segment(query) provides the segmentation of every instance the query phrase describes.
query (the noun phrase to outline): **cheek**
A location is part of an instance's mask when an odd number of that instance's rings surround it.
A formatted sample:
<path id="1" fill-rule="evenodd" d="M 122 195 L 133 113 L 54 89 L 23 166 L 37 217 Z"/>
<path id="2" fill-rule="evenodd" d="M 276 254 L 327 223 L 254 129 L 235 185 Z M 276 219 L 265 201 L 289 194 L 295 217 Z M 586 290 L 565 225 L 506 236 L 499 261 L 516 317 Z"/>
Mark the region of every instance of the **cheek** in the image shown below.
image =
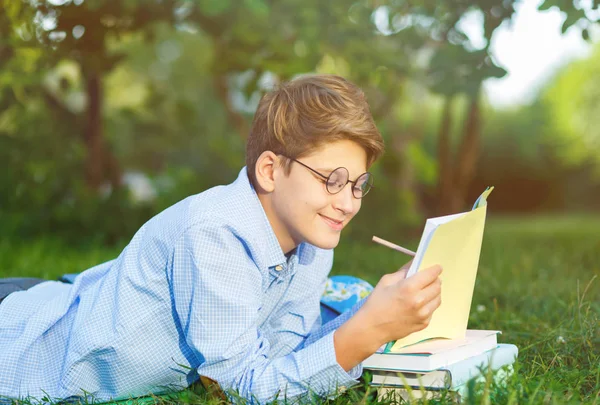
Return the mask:
<path id="1" fill-rule="evenodd" d="M 277 196 L 277 205 L 280 207 L 283 214 L 294 222 L 299 221 L 304 222 L 328 204 L 328 195 L 322 191 L 318 182 L 316 185 L 311 182 L 300 182 L 290 184 Z"/>
<path id="2" fill-rule="evenodd" d="M 323 184 L 317 181 L 313 181 L 297 185 L 294 191 L 299 205 L 308 211 L 316 211 L 321 210 L 325 207 L 330 204 L 330 196 L 326 191 Z"/>
<path id="3" fill-rule="evenodd" d="M 316 193 L 307 194 L 302 195 L 298 198 L 296 207 L 301 214 L 304 218 L 304 220 L 308 220 L 313 217 L 319 212 L 323 210 L 329 203 L 326 196 L 321 196 Z"/>
<path id="4" fill-rule="evenodd" d="M 362 205 L 362 199 L 356 199 L 355 201 L 355 205 L 354 214 L 352 215 L 356 215 L 359 211 Z"/>

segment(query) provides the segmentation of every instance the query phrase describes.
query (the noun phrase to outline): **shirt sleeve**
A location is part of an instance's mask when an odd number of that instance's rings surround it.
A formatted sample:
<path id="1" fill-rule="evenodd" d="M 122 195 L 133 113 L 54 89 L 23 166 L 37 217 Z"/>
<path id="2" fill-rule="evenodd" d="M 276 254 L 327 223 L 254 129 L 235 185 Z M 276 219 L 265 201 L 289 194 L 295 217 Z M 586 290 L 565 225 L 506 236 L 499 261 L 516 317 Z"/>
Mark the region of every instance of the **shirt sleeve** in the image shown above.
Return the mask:
<path id="1" fill-rule="evenodd" d="M 252 402 L 264 403 L 275 398 L 290 398 L 310 392 L 323 396 L 331 394 L 340 387 L 351 385 L 358 382 L 338 364 L 336 359 L 333 338 L 334 329 L 321 329 L 300 349 L 282 357 L 269 358 L 269 341 L 261 333 L 257 323 L 263 292 L 261 271 L 252 260 L 242 239 L 237 237 L 232 230 L 218 224 L 204 224 L 189 228 L 176 244 L 168 274 L 174 311 L 180 325 L 182 337 L 198 365 L 198 373 L 218 382 L 222 389 L 229 393 L 234 390 L 237 395 Z"/>
<path id="2" fill-rule="evenodd" d="M 305 289 L 306 293 L 300 298 L 295 300 L 295 307 L 301 311 L 309 319 L 314 319 L 310 332 L 296 348 L 296 350 L 309 346 L 326 336 L 333 333 L 356 313 L 362 306 L 365 300 L 363 299 L 358 302 L 347 311 L 337 317 L 323 326 L 320 314 L 320 303 L 333 263 L 333 254 L 328 256 L 324 266 L 324 275 L 317 289 L 309 288 Z M 358 379 L 362 374 L 362 364 L 359 364 L 348 372 L 349 376 L 354 379 Z"/>
<path id="3" fill-rule="evenodd" d="M 345 312 L 326 324 L 319 327 L 310 334 L 304 342 L 303 347 L 307 347 L 326 336 L 333 333 L 343 324 L 348 320 L 361 308 L 366 299 L 362 299 L 349 310 Z M 362 363 L 360 363 L 347 373 L 352 379 L 358 379 L 362 374 L 363 369 L 362 367 Z"/>

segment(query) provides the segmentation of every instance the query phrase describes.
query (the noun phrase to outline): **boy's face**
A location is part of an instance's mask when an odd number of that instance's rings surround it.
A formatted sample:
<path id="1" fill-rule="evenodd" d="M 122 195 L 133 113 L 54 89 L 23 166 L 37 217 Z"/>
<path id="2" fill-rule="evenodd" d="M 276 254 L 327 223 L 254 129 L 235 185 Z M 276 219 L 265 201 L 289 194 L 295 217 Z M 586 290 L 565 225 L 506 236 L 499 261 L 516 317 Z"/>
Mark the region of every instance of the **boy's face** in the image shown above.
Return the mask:
<path id="1" fill-rule="evenodd" d="M 352 193 L 352 183 L 347 184 L 338 194 L 331 194 L 327 191 L 324 179 L 296 162 L 292 162 L 289 176 L 285 175 L 283 167 L 277 167 L 274 172 L 274 188 L 271 194 L 271 210 L 275 217 L 271 221 L 283 249 L 286 253 L 302 242 L 307 242 L 323 249 L 331 249 L 337 246 L 342 230 L 360 209 L 362 200 L 354 197 Z M 367 171 L 367 156 L 364 148 L 351 141 L 346 140 L 328 144 L 314 152 L 297 160 L 327 177 L 337 167 L 345 167 L 348 171 L 350 180 L 355 181 L 359 176 Z"/>

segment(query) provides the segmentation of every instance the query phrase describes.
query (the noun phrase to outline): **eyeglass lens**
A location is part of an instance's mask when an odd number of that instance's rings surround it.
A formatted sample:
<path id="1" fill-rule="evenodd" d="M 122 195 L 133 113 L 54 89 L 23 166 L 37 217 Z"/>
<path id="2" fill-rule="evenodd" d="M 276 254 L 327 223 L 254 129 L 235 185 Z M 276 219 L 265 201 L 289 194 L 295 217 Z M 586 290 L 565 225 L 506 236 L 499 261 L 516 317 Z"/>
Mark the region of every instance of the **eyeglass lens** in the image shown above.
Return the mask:
<path id="1" fill-rule="evenodd" d="M 328 177 L 326 185 L 328 192 L 335 194 L 342 190 L 348 182 L 349 176 L 348 169 L 341 167 L 333 171 Z M 372 178 L 369 173 L 365 173 L 360 176 L 352 186 L 352 193 L 357 198 L 361 198 L 368 193 L 372 185 Z"/>

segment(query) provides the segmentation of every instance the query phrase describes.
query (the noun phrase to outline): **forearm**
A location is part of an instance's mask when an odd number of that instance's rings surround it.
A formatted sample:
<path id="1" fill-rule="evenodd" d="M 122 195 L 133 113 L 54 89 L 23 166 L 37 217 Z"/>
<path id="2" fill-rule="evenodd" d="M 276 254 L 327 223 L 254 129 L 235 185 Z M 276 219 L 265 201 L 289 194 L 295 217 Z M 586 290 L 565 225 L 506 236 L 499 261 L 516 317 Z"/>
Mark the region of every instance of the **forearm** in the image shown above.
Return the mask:
<path id="1" fill-rule="evenodd" d="M 313 331 L 311 333 L 305 341 L 302 347 L 307 347 L 324 336 L 338 329 L 342 325 L 350 319 L 355 313 L 361 309 L 363 304 L 364 304 L 365 300 L 363 299 L 356 304 L 350 309 L 324 325 L 317 328 Z"/>
<path id="2" fill-rule="evenodd" d="M 369 326 L 368 315 L 362 309 L 337 329 L 334 335 L 334 343 L 337 362 L 344 370 L 348 371 L 355 367 L 372 354 L 381 346 L 385 343 L 385 340 L 376 328 Z"/>
<path id="3" fill-rule="evenodd" d="M 322 396 L 326 396 L 333 393 L 340 386 L 350 386 L 356 383 L 355 376 L 351 376 L 342 369 L 337 362 L 335 354 L 333 333 L 330 333 L 308 347 L 279 358 L 271 359 L 266 356 L 267 345 L 259 344 L 255 346 L 255 351 L 246 352 L 228 360 L 212 364 L 204 364 L 198 368 L 198 373 L 218 382 L 232 400 L 238 395 L 253 404 L 256 399 L 260 404 L 274 399 L 279 392 L 280 397 L 294 398 L 305 394 L 309 391 Z"/>

